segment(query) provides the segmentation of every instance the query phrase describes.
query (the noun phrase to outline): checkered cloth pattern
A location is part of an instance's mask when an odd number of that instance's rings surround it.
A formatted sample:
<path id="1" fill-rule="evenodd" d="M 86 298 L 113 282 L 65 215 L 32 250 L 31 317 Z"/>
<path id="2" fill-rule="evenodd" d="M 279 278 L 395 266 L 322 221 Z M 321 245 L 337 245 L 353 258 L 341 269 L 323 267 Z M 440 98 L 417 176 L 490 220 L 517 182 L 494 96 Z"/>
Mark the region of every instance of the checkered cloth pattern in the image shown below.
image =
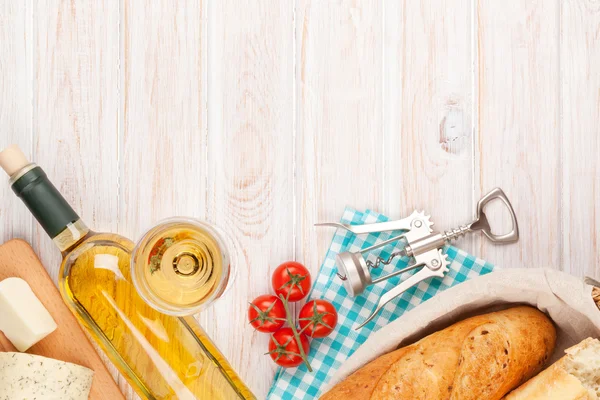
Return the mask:
<path id="1" fill-rule="evenodd" d="M 468 279 L 491 272 L 494 266 L 476 258 L 452 246 L 446 246 L 443 251 L 447 254 L 450 262 L 449 271 L 444 278 L 433 278 L 422 282 L 386 305 L 376 317 L 364 327 L 357 331 L 352 328 L 364 320 L 374 310 L 381 295 L 399 283 L 402 277 L 395 277 L 377 285 L 372 285 L 356 298 L 351 298 L 336 275 L 335 256 L 342 251 L 357 251 L 390 238 L 401 232 L 391 232 L 361 235 L 355 235 L 339 228 L 334 236 L 330 247 L 308 299 L 325 299 L 331 302 L 338 311 L 339 318 L 337 328 L 327 338 L 311 340 L 309 360 L 314 372 L 309 372 L 304 364 L 297 368 L 278 370 L 268 396 L 268 400 L 305 400 L 317 398 L 322 394 L 322 389 L 342 363 L 374 332 L 398 318 L 404 313 L 432 297 L 437 293 Z M 352 224 L 361 224 L 387 221 L 387 217 L 372 211 L 360 212 L 347 207 L 340 222 Z M 390 265 L 372 271 L 374 278 L 398 268 L 407 266 L 409 258 L 396 259 Z M 391 244 L 369 255 L 373 261 L 375 256 L 387 257 L 398 248 Z M 404 278 L 415 271 L 404 273 Z"/>

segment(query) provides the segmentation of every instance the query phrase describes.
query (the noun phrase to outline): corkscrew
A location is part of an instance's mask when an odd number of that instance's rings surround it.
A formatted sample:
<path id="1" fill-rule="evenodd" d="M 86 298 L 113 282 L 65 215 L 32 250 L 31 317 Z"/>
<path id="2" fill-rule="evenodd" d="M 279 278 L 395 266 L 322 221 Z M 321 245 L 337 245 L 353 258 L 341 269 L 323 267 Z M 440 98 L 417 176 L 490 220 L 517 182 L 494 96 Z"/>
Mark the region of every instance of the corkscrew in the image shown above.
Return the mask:
<path id="1" fill-rule="evenodd" d="M 355 329 L 359 329 L 372 320 L 379 311 L 389 302 L 420 282 L 433 277 L 443 277 L 448 270 L 449 261 L 441 249 L 445 244 L 472 232 L 481 231 L 492 243 L 505 244 L 516 242 L 519 237 L 518 225 L 514 209 L 504 192 L 499 188 L 495 188 L 480 199 L 477 205 L 476 218 L 473 222 L 445 232 L 433 232 L 430 217 L 423 212 L 414 211 L 409 217 L 399 220 L 359 225 L 352 225 L 340 223 L 321 223 L 316 226 L 330 226 L 347 230 L 356 235 L 382 232 L 403 231 L 401 234 L 356 252 L 342 252 L 337 255 L 336 262 L 339 277 L 350 296 L 355 297 L 361 294 L 368 286 L 379 283 L 417 268 L 421 269 L 381 296 L 374 312 Z M 511 230 L 505 234 L 493 234 L 484 210 L 487 204 L 496 199 L 501 200 L 509 211 L 512 224 Z M 407 267 L 374 279 L 370 271 L 391 263 L 395 258 L 404 256 L 411 257 L 411 261 Z M 385 258 L 378 256 L 374 262 L 365 259 L 365 255 L 374 250 L 399 241 L 404 242 L 404 247 Z"/>

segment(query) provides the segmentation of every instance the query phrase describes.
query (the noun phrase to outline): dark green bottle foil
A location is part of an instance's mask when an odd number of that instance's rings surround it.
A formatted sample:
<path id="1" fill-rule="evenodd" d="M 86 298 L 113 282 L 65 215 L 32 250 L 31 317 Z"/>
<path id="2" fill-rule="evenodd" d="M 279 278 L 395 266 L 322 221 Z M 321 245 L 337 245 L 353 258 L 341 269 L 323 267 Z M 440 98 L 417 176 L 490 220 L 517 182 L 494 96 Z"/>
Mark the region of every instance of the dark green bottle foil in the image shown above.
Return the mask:
<path id="1" fill-rule="evenodd" d="M 63 231 L 69 224 L 79 220 L 79 217 L 56 188 L 49 180 L 44 171 L 40 167 L 36 167 L 26 173 L 12 184 L 12 189 L 22 200 L 49 236 L 53 238 Z"/>

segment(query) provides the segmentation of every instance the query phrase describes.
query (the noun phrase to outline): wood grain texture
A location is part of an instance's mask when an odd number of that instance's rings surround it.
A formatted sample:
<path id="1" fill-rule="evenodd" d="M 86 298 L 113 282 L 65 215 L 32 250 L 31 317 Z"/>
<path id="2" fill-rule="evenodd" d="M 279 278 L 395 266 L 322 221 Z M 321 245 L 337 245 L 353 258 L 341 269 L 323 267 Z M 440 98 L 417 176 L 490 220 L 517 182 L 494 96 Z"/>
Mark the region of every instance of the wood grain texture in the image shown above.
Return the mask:
<path id="1" fill-rule="evenodd" d="M 300 0 L 296 2 L 296 193 L 297 232 L 296 237 L 296 258 L 316 274 L 331 240 L 332 233 L 330 229 L 313 227 L 316 222 L 338 221 L 346 205 L 360 209 L 382 210 L 385 189 L 384 174 L 384 138 L 382 112 L 383 11 L 381 2 L 346 1 L 328 2 Z"/>
<path id="2" fill-rule="evenodd" d="M 118 124 L 119 106 L 118 79 L 119 57 L 119 3 L 115 0 L 89 2 L 70 2 L 57 0 L 37 4 L 33 14 L 35 79 L 33 111 L 34 150 L 32 155 L 34 160 L 42 166 L 54 184 L 88 224 L 98 230 L 113 231 L 117 229 L 119 164 L 115 161 L 118 155 Z M 61 255 L 37 223 L 35 229 L 34 247 L 39 253 L 44 264 L 51 267 L 50 274 L 56 282 Z"/>
<path id="3" fill-rule="evenodd" d="M 600 61 L 600 3 L 587 0 L 570 0 L 561 2 L 560 58 L 561 62 L 561 142 L 562 196 L 563 264 L 570 272 L 580 276 L 585 275 L 600 277 L 600 245 L 598 236 L 600 227 L 600 213 L 596 209 L 600 204 Z"/>
<path id="4" fill-rule="evenodd" d="M 473 62 L 471 35 L 472 20 L 471 4 L 469 0 L 421 2 L 401 1 L 386 1 L 385 96 L 385 172 L 386 208 L 393 216 L 408 216 L 414 209 L 425 210 L 436 224 L 436 229 L 450 229 L 469 222 L 474 212 L 472 167 L 473 155 L 472 141 L 474 128 L 472 118 Z M 463 239 L 459 244 L 465 248 L 470 239 Z"/>
<path id="5" fill-rule="evenodd" d="M 560 157 L 558 34 L 559 9 L 558 2 L 539 1 L 481 2 L 477 3 L 478 92 L 478 150 L 475 164 L 478 177 L 475 193 L 477 197 L 497 186 L 504 188 L 513 205 L 520 223 L 521 240 L 516 244 L 509 246 L 496 246 L 482 239 L 479 255 L 498 265 L 509 267 L 546 267 L 569 270 L 561 265 L 561 218 L 562 212 L 560 196 Z M 492 212 L 490 216 L 492 226 L 502 226 L 499 212 Z"/>
<path id="6" fill-rule="evenodd" d="M 135 238 L 160 218 L 184 214 L 213 221 L 232 234 L 231 246 L 238 270 L 234 285 L 219 302 L 198 317 L 204 327 L 259 399 L 267 393 L 275 367 L 264 353 L 268 337 L 251 332 L 245 321 L 246 301 L 269 290 L 269 273 L 282 261 L 295 258 L 317 272 L 333 232 L 312 227 L 315 222 L 338 219 L 345 206 L 375 209 L 399 218 L 415 208 L 427 210 L 440 230 L 467 222 L 480 195 L 500 185 L 514 204 L 522 230 L 519 244 L 498 248 L 477 237 L 457 245 L 500 266 L 549 266 L 581 275 L 600 276 L 598 240 L 600 177 L 598 157 L 600 150 L 600 8 L 595 0 L 525 1 L 436 0 L 432 2 L 357 0 L 234 1 L 102 0 L 93 2 L 54 0 L 44 2 L 0 0 L 0 147 L 16 141 L 40 165 L 90 226 Z M 20 237 L 30 240 L 56 283 L 60 255 L 7 185 L 0 185 L 0 239 Z M 499 211 L 492 209 L 492 223 L 502 223 Z M 128 398 L 135 397 L 121 380 Z"/>
<path id="7" fill-rule="evenodd" d="M 279 263 L 293 258 L 294 210 L 293 185 L 294 180 L 293 141 L 293 8 L 291 3 L 274 0 L 258 2 L 242 2 L 230 0 L 209 3 L 209 108 L 207 218 L 227 231 L 233 239 L 231 248 L 237 275 L 232 288 L 213 307 L 200 315 L 202 324 L 258 399 L 265 398 L 276 366 L 264 353 L 268 351 L 269 336 L 254 331 L 247 322 L 246 309 L 248 301 L 261 294 L 271 292 L 269 275 Z"/>
<path id="8" fill-rule="evenodd" d="M 93 370 L 94 374 L 90 396 L 90 400 L 118 400 L 124 398 L 115 382 L 81 328 L 79 324 L 62 299 L 58 290 L 28 243 L 21 240 L 11 240 L 0 246 L 0 281 L 9 277 L 17 277 L 25 280 L 50 314 L 57 324 L 58 328 L 44 339 L 28 349 L 27 353 L 39 355 L 84 366 Z M 0 342 L 0 351 L 15 351 L 9 346 L 4 347 Z"/>
<path id="9" fill-rule="evenodd" d="M 180 2 L 141 0 L 126 0 L 124 4 L 123 27 L 123 80 L 123 130 L 119 155 L 122 163 L 121 173 L 119 231 L 133 238 L 138 237 L 160 219 L 178 215 L 204 217 L 206 149 L 206 96 L 205 68 L 203 55 L 205 38 L 203 33 L 204 7 L 203 2 L 193 1 Z"/>
<path id="10" fill-rule="evenodd" d="M 31 156 L 33 139 L 31 122 L 33 89 L 34 85 L 32 55 L 32 1 L 0 1 L 0 148 L 4 148 L 13 143 L 18 144 L 27 156 Z M 33 218 L 27 209 L 14 194 L 3 178 L 0 187 L 0 243 L 11 238 L 18 237 L 31 241 L 33 230 Z"/>

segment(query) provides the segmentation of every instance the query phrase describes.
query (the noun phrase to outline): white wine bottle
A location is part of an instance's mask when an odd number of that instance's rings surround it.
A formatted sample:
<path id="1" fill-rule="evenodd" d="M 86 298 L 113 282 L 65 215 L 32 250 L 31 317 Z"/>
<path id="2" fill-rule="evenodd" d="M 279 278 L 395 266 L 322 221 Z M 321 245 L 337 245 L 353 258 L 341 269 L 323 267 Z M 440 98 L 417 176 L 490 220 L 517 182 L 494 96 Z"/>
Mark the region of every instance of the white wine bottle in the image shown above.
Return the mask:
<path id="1" fill-rule="evenodd" d="M 117 367 L 138 394 L 145 399 L 215 399 L 255 399 L 253 395 L 236 374 L 223 356 L 192 317 L 178 317 L 162 313 L 149 306 L 138 294 L 131 280 L 130 261 L 134 243 L 120 235 L 109 233 L 95 233 L 87 227 L 49 180 L 43 170 L 35 164 L 29 162 L 15 145 L 0 153 L 0 165 L 9 175 L 12 189 L 23 201 L 62 253 L 63 259 L 59 273 L 59 289 L 64 300 L 81 324 Z"/>

